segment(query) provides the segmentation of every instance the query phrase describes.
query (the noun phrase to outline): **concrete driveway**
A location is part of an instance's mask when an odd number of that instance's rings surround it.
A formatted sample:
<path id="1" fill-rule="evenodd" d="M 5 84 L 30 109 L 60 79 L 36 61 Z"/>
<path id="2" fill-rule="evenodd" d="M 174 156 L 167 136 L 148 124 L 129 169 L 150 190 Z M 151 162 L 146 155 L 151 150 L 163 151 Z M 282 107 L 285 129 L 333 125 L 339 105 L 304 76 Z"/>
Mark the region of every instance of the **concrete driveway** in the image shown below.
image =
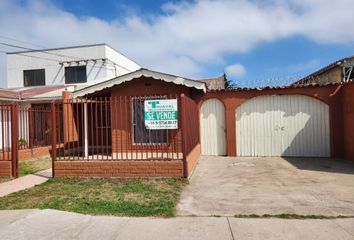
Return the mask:
<path id="1" fill-rule="evenodd" d="M 210 216 L 214 215 L 223 216 L 232 216 L 240 214 L 281 214 L 286 213 L 302 215 L 354 216 L 354 162 L 347 162 L 343 160 L 308 158 L 245 158 L 204 156 L 200 159 L 190 183 L 183 191 L 180 202 L 177 207 L 177 214 L 181 216 Z"/>

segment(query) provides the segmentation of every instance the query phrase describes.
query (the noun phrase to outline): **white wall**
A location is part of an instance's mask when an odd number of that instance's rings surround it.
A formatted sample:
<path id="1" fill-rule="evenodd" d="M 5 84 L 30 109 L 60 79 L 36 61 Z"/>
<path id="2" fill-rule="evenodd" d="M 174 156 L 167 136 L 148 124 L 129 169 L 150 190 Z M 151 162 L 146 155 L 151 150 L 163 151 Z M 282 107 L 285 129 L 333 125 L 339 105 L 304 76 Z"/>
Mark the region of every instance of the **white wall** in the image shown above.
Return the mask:
<path id="1" fill-rule="evenodd" d="M 7 54 L 7 87 L 10 88 L 23 87 L 23 70 L 40 69 L 45 69 L 46 85 L 61 85 L 65 84 L 64 71 L 65 66 L 69 66 L 68 64 L 62 65 L 58 62 L 80 60 L 109 58 L 109 59 L 124 67 L 118 67 L 115 71 L 115 65 L 109 62 L 98 61 L 94 62 L 90 61 L 87 64 L 87 83 L 93 83 L 109 79 L 129 72 L 141 67 L 104 44 L 101 45 L 67 48 L 55 50 L 49 50 L 45 52 L 26 52 L 19 54 Z M 81 62 L 80 64 L 72 63 L 71 66 L 85 65 L 87 63 Z"/>
<path id="2" fill-rule="evenodd" d="M 5 107 L 0 108 L 0 150 L 5 149 L 11 147 L 11 114 L 10 107 Z"/>
<path id="3" fill-rule="evenodd" d="M 138 64 L 134 62 L 120 53 L 108 46 L 106 46 L 105 50 L 106 58 L 118 64 L 116 65 L 115 65 L 116 71 L 118 76 L 126 74 L 137 70 L 141 68 Z M 111 75 L 111 78 L 115 77 L 115 73 L 111 70 L 107 70 L 107 75 Z M 113 68 L 114 64 L 111 64 Z"/>

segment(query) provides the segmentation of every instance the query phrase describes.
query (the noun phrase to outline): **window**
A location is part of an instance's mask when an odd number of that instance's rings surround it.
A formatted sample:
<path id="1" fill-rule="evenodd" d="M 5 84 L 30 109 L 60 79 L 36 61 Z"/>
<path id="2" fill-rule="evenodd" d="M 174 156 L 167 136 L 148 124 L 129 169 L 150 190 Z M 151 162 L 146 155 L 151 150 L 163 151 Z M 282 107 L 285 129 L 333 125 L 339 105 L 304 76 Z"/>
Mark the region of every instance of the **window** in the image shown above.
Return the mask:
<path id="1" fill-rule="evenodd" d="M 343 80 L 346 81 L 354 79 L 354 66 L 347 66 L 349 67 L 344 67 L 343 70 Z"/>
<path id="2" fill-rule="evenodd" d="M 97 116 L 97 120 L 96 118 L 98 128 L 110 128 L 111 126 L 111 119 L 110 115 L 111 113 L 110 108 L 110 104 L 106 104 L 106 103 L 104 104 L 99 104 L 96 106 Z"/>
<path id="3" fill-rule="evenodd" d="M 144 121 L 144 100 L 146 99 L 137 99 L 133 98 L 132 101 L 132 117 L 133 139 L 133 143 L 138 144 L 163 144 L 167 143 L 168 135 L 168 130 L 152 130 L 146 129 Z"/>
<path id="4" fill-rule="evenodd" d="M 24 77 L 24 85 L 25 87 L 34 86 L 44 86 L 45 84 L 45 69 L 37 69 L 33 70 L 25 70 L 23 71 Z"/>
<path id="5" fill-rule="evenodd" d="M 68 84 L 83 83 L 87 82 L 86 70 L 86 66 L 77 66 L 73 67 L 65 67 L 65 83 Z"/>

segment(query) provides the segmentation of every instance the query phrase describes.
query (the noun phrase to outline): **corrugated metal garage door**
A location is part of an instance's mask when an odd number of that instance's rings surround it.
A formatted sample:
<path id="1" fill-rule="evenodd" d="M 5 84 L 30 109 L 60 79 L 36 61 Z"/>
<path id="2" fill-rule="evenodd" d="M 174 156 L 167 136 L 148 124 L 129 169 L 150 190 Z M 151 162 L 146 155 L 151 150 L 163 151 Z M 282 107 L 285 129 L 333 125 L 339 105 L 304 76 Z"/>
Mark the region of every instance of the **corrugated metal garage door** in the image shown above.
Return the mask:
<path id="1" fill-rule="evenodd" d="M 207 99 L 202 105 L 200 111 L 201 147 L 202 155 L 215 155 L 219 156 L 226 155 L 226 145 L 225 122 L 225 111 L 223 103 L 217 99 Z"/>
<path id="2" fill-rule="evenodd" d="M 328 105 L 320 101 L 310 97 L 299 95 L 288 95 L 278 96 L 274 95 L 272 96 L 262 96 L 251 99 L 238 107 L 236 111 L 236 144 L 238 156 L 294 156 L 299 157 L 303 156 L 312 157 L 330 157 L 330 142 L 329 109 Z"/>

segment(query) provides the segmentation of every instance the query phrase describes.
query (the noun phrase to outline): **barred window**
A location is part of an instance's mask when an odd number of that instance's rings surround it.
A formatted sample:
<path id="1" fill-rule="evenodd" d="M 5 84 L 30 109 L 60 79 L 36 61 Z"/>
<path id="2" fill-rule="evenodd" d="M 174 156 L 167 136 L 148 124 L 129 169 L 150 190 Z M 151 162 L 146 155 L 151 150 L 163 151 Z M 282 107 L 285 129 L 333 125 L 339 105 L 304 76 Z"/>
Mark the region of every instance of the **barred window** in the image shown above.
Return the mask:
<path id="1" fill-rule="evenodd" d="M 33 70 L 25 70 L 23 71 L 24 77 L 24 87 L 37 86 L 44 86 L 45 84 L 45 69 L 35 69 Z"/>
<path id="2" fill-rule="evenodd" d="M 133 139 L 133 143 L 138 144 L 164 144 L 168 142 L 168 130 L 164 129 L 165 130 L 152 130 L 146 129 L 144 121 L 144 101 L 148 98 L 132 98 L 132 123 Z"/>

